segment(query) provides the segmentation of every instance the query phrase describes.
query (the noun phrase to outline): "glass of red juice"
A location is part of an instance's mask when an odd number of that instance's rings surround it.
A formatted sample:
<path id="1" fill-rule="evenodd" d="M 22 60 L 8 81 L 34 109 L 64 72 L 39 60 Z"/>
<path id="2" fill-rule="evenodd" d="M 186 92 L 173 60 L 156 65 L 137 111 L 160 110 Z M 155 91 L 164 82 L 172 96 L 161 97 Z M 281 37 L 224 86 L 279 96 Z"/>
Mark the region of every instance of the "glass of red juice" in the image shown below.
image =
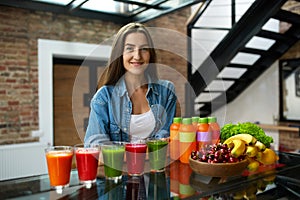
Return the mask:
<path id="1" fill-rule="evenodd" d="M 104 171 L 106 179 L 110 180 L 114 180 L 116 182 L 122 178 L 123 168 L 125 149 L 125 147 L 123 142 L 106 142 L 101 144 L 101 148 L 104 165 Z"/>
<path id="2" fill-rule="evenodd" d="M 63 188 L 68 187 L 69 185 L 70 178 L 70 174 L 72 166 L 73 151 L 73 147 L 69 146 L 50 146 L 45 149 L 48 171 L 50 182 L 50 184 L 51 188 L 55 189 L 57 193 L 62 193 Z"/>
<path id="3" fill-rule="evenodd" d="M 96 144 L 79 144 L 74 146 L 75 155 L 76 159 L 76 164 L 78 172 L 78 175 L 80 183 L 85 184 L 87 188 L 91 188 L 92 183 L 96 182 L 98 165 L 100 150 L 100 145 Z"/>
<path id="4" fill-rule="evenodd" d="M 126 153 L 126 157 L 127 169 L 128 175 L 133 176 L 139 176 L 144 174 L 145 159 L 147 150 L 147 146 L 144 140 L 140 140 L 142 141 L 126 143 L 125 147 Z"/>

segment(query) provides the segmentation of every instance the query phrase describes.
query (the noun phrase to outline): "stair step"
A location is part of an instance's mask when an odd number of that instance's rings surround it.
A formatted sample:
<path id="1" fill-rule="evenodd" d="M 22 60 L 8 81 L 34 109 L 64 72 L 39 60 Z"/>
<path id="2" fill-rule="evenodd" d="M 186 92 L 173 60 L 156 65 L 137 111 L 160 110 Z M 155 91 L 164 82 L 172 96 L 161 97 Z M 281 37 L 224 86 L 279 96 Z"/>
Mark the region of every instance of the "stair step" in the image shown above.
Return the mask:
<path id="1" fill-rule="evenodd" d="M 249 68 L 252 66 L 250 65 L 240 64 L 234 63 L 230 63 L 226 66 L 228 67 L 239 68 Z"/>
<path id="2" fill-rule="evenodd" d="M 272 39 L 278 41 L 285 41 L 290 39 L 290 38 L 283 34 L 270 31 L 265 30 L 261 30 L 257 35 L 257 36 L 265 38 Z"/>
<path id="3" fill-rule="evenodd" d="M 282 21 L 297 25 L 300 25 L 299 15 L 300 17 L 300 15 L 284 10 L 280 10 L 272 17 L 280 21 Z"/>

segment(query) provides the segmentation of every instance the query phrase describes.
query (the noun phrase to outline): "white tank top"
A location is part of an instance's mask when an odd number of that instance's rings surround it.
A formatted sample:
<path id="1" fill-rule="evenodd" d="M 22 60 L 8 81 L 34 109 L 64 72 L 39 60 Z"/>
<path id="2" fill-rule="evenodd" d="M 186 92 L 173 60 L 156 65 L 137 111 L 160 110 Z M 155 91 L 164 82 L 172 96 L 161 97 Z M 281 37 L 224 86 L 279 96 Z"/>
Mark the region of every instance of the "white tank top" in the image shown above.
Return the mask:
<path id="1" fill-rule="evenodd" d="M 153 130 L 155 126 L 155 119 L 151 109 L 147 112 L 142 114 L 135 115 L 131 115 L 130 128 L 130 136 L 132 136 L 132 138 L 147 138 Z"/>

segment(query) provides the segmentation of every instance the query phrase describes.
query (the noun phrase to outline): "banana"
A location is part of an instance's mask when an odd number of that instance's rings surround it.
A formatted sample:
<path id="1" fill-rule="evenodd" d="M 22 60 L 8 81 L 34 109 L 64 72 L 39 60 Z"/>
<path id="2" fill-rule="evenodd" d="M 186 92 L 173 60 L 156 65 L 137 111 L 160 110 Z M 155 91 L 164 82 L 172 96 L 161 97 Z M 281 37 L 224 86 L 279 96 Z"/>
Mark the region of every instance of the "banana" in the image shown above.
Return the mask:
<path id="1" fill-rule="evenodd" d="M 249 157 L 255 157 L 256 156 L 258 152 L 258 148 L 255 146 L 248 146 L 247 145 L 245 154 Z"/>
<path id="2" fill-rule="evenodd" d="M 258 141 L 256 141 L 255 146 L 260 150 L 258 151 L 263 151 L 267 148 L 266 147 L 262 142 Z"/>
<path id="3" fill-rule="evenodd" d="M 244 141 L 239 139 L 234 139 L 233 141 L 232 139 L 232 143 L 234 144 L 233 150 L 232 148 L 231 153 L 232 156 L 237 158 L 242 155 L 244 154 L 246 147 L 246 145 Z"/>
<path id="4" fill-rule="evenodd" d="M 257 140 L 255 137 L 249 134 L 238 134 L 233 136 L 232 136 L 227 139 L 222 143 L 227 144 L 228 144 L 232 142 L 232 140 L 238 139 L 242 140 L 248 145 L 255 144 Z"/>

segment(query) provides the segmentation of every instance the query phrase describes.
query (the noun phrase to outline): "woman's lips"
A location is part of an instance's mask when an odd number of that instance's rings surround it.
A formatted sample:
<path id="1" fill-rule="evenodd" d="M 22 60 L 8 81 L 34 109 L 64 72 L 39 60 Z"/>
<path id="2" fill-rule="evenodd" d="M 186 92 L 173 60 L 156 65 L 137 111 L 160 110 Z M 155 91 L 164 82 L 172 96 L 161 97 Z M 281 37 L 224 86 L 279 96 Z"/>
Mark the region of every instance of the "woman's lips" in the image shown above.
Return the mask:
<path id="1" fill-rule="evenodd" d="M 144 64 L 141 62 L 131 62 L 131 66 L 132 65 L 136 67 L 142 66 Z"/>

